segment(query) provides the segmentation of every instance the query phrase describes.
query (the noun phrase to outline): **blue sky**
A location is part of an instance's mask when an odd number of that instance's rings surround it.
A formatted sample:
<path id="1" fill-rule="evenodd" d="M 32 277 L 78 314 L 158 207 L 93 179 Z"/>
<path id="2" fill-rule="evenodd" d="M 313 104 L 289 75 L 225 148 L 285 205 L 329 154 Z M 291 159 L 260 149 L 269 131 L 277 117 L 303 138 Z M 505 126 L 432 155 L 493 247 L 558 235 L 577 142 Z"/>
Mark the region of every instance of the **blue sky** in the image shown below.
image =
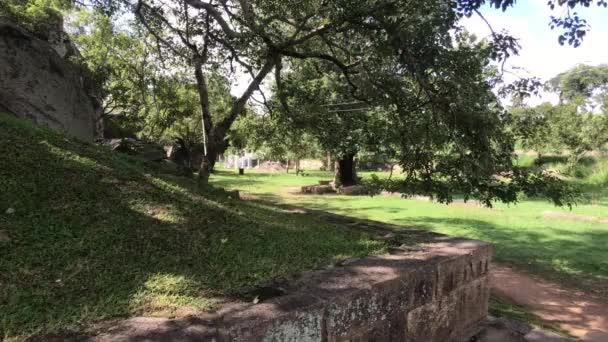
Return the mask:
<path id="1" fill-rule="evenodd" d="M 519 0 L 515 6 L 504 12 L 488 7 L 483 8 L 482 13 L 492 25 L 495 31 L 505 29 L 520 40 L 521 50 L 520 55 L 512 58 L 509 65 L 512 69 L 518 67 L 526 69 L 517 72 L 522 75 L 539 77 L 543 80 L 547 80 L 561 72 L 581 63 L 594 65 L 608 63 L 608 9 L 600 8 L 595 6 L 588 8 L 580 8 L 576 10 L 592 27 L 581 46 L 577 48 L 569 46 L 560 46 L 557 39 L 560 31 L 549 29 L 550 15 L 561 16 L 565 10 L 557 8 L 553 11 L 548 8 L 546 0 Z M 481 37 L 489 36 L 490 32 L 486 25 L 477 16 L 463 20 L 463 25 L 470 31 Z M 546 100 L 555 101 L 555 96 L 544 94 L 541 98 L 531 99 L 530 103 L 538 103 Z"/>
<path id="2" fill-rule="evenodd" d="M 563 14 L 563 8 L 551 11 L 547 4 L 547 0 L 519 0 L 514 7 L 509 9 L 505 12 L 487 6 L 482 9 L 482 13 L 491 24 L 495 32 L 505 29 L 520 40 L 521 50 L 519 56 L 512 57 L 507 67 L 520 76 L 536 76 L 545 81 L 580 63 L 594 65 L 608 63 L 608 9 L 599 8 L 595 5 L 589 8 L 580 8 L 576 10 L 592 27 L 581 46 L 576 48 L 567 45 L 561 46 L 558 42 L 559 30 L 551 30 L 549 24 L 551 15 L 558 16 Z M 462 23 L 470 32 L 474 33 L 480 38 L 490 36 L 490 31 L 487 25 L 475 14 L 473 17 L 465 19 Z M 240 95 L 249 82 L 249 76 L 240 74 L 231 88 L 234 95 Z M 528 103 L 533 105 L 546 101 L 557 102 L 557 95 L 544 93 L 540 97 L 529 99 Z"/>

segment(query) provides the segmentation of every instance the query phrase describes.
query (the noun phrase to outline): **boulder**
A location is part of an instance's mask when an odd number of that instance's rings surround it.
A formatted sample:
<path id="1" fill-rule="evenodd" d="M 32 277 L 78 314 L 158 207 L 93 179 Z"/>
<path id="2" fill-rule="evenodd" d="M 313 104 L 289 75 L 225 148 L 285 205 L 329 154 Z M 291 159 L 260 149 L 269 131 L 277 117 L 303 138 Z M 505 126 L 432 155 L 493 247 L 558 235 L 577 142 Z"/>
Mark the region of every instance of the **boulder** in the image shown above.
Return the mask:
<path id="1" fill-rule="evenodd" d="M 60 40 L 63 44 L 52 44 L 35 36 L 8 20 L 0 18 L 0 110 L 19 117 L 29 119 L 37 123 L 61 131 L 85 141 L 92 141 L 98 129 L 96 126 L 98 109 L 97 102 L 86 89 L 86 78 L 80 69 L 67 59 L 74 52 L 69 52 L 64 40 L 53 36 L 53 41 Z M 65 57 L 59 56 L 58 51 Z"/>
<path id="2" fill-rule="evenodd" d="M 180 138 L 176 138 L 173 144 L 165 150 L 166 154 L 166 158 L 170 160 L 185 169 L 191 169 L 191 161 L 190 152 L 184 140 Z"/>
<path id="3" fill-rule="evenodd" d="M 152 143 L 130 138 L 124 138 L 122 139 L 110 139 L 103 141 L 103 144 L 109 147 L 114 151 L 120 152 L 137 156 L 147 161 L 162 161 L 165 156 L 165 152 L 162 146 Z"/>

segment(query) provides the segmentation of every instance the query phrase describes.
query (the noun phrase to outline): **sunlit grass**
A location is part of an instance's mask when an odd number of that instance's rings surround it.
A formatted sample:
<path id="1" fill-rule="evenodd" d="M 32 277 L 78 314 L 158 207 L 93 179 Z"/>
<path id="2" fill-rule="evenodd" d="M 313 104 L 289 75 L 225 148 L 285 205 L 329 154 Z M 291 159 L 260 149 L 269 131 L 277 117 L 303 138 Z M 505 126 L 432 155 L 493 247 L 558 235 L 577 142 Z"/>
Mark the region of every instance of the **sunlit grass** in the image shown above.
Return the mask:
<path id="1" fill-rule="evenodd" d="M 314 184 L 323 179 L 331 179 L 331 172 L 311 172 L 303 177 L 282 173 L 263 173 L 246 171 L 245 176 L 238 176 L 235 172 L 224 170 L 213 176 L 213 183 L 256 193 L 271 199 L 351 216 L 422 228 L 447 234 L 491 241 L 495 246 L 495 259 L 572 286 L 590 290 L 608 298 L 608 289 L 605 285 L 608 281 L 608 225 L 595 222 L 548 218 L 543 214 L 547 211 L 558 211 L 571 212 L 566 208 L 556 207 L 548 201 L 538 199 L 526 200 L 514 205 L 495 204 L 493 208 L 480 207 L 473 204 L 455 203 L 447 205 L 392 196 L 378 196 L 298 195 L 282 190 L 286 186 L 293 187 Z M 593 185 L 593 177 L 583 179 L 572 179 L 576 183 L 590 187 L 587 196 L 595 196 L 594 203 L 581 203 L 572 209 L 572 213 L 608 218 L 608 205 L 604 185 Z M 370 173 L 363 172 L 363 177 L 369 177 Z"/>
<path id="2" fill-rule="evenodd" d="M 335 226 L 313 217 L 295 215 L 273 206 L 197 191 L 194 180 L 161 173 L 156 166 L 88 144 L 83 144 L 10 117 L 0 115 L 0 279 L 0 340 L 22 340 L 37 334 L 44 340 L 46 334 L 61 331 L 84 331 L 92 324 L 105 320 L 140 315 L 176 316 L 211 309 L 219 298 L 238 293 L 242 289 L 330 264 L 341 259 L 385 252 L 386 245 L 369 235 Z"/>

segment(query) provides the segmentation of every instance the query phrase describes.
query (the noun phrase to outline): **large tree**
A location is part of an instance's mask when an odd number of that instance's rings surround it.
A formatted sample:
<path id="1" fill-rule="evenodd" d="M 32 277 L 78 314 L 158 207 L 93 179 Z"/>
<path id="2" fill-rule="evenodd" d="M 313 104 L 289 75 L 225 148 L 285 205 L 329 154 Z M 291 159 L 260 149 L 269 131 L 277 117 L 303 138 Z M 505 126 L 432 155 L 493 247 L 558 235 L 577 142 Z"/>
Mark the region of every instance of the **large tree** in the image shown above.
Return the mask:
<path id="1" fill-rule="evenodd" d="M 608 64 L 604 64 L 593 66 L 581 64 L 574 67 L 552 78 L 548 83 L 549 89 L 559 94 L 560 103 L 571 103 L 576 105 L 582 111 L 589 109 L 592 111 L 606 109 L 606 96 L 608 93 Z"/>
<path id="2" fill-rule="evenodd" d="M 187 0 L 172 2 L 153 0 L 138 0 L 133 5 L 138 19 L 155 38 L 160 52 L 167 58 L 177 59 L 189 66 L 197 85 L 207 148 L 200 172 L 201 182 L 205 183 L 216 157 L 226 146 L 226 134 L 253 94 L 270 74 L 274 74 L 278 95 L 286 111 L 290 111 L 282 89 L 284 72 L 297 60 L 313 60 L 328 65 L 341 74 L 341 81 L 350 87 L 353 98 L 383 109 L 394 116 L 395 129 L 402 131 L 399 147 L 403 165 L 408 175 L 405 183 L 410 191 L 430 191 L 449 199 L 448 188 L 463 191 L 488 200 L 497 195 L 508 200 L 514 199 L 513 193 L 502 191 L 502 183 L 496 188 L 493 174 L 509 168 L 509 137 L 502 134 L 501 113 L 488 90 L 499 82 L 480 76 L 481 62 L 487 60 L 470 49 L 454 43 L 453 33 L 459 31 L 459 21 L 463 16 L 480 15 L 480 7 L 487 3 L 505 10 L 514 4 L 514 0 L 490 0 L 425 1 L 424 6 L 417 2 L 402 0 L 341 0 L 333 1 L 311 0 L 301 1 L 253 0 Z M 208 95 L 207 74 L 214 69 L 223 69 L 225 65 L 236 66 L 251 75 L 251 82 L 233 102 L 228 115 L 218 120 L 212 118 Z M 559 41 L 577 45 L 585 33 L 586 23 L 568 11 L 564 16 L 551 19 L 553 24 L 564 29 Z M 518 51 L 517 40 L 502 32 L 492 32 L 488 55 L 500 63 Z M 551 0 L 548 5 L 562 7 L 590 6 L 590 0 Z M 528 92 L 538 82 L 521 81 L 502 89 L 509 91 Z M 109 1 L 113 5 L 122 1 Z"/>
<path id="3" fill-rule="evenodd" d="M 139 0 L 135 6 L 138 17 L 168 51 L 186 61 L 192 68 L 197 80 L 207 143 L 206 160 L 202 165 L 200 175 L 204 184 L 217 155 L 226 147 L 225 141 L 226 133 L 249 99 L 273 69 L 280 88 L 282 67 L 295 59 L 312 59 L 325 61 L 332 64 L 345 75 L 344 81 L 355 87 L 353 80 L 355 74 L 362 72 L 364 61 L 382 57 L 374 56 L 390 54 L 411 71 L 423 76 L 425 65 L 413 50 L 423 49 L 432 58 L 432 47 L 440 49 L 449 31 L 457 27 L 459 18 L 466 15 L 479 14 L 479 8 L 487 1 L 428 1 L 424 6 L 408 1 L 371 0 L 361 1 L 344 0 L 331 2 L 316 0 L 301 1 L 245 0 L 234 1 L 222 0 L 213 1 L 185 0 L 170 4 L 153 0 Z M 235 100 L 229 115 L 218 121 L 211 120 L 205 74 L 205 70 L 222 65 L 226 62 L 234 63 L 251 75 L 251 83 Z M 584 34 L 586 24 L 568 12 L 567 16 L 553 19 L 554 25 L 564 28 L 565 41 L 576 46 Z M 503 33 L 493 33 L 494 58 L 503 59 L 517 52 L 517 41 Z M 550 6 L 564 6 L 589 5 L 589 1 L 558 1 L 549 1 Z M 506 9 L 514 4 L 513 0 L 491 0 L 489 4 Z M 417 77 L 413 81 L 424 83 L 423 77 Z M 421 39 L 425 34 L 436 39 Z"/>

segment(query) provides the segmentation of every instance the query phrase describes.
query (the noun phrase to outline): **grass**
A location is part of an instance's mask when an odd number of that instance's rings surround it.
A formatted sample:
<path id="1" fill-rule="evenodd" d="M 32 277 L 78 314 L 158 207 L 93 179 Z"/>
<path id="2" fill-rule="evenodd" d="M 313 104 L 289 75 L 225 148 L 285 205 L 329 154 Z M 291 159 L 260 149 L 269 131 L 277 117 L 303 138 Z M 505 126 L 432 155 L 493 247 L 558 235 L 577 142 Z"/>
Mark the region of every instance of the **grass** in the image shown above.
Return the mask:
<path id="1" fill-rule="evenodd" d="M 279 208 L 250 201 L 241 201 L 217 194 L 200 195 L 188 180 L 159 172 L 158 168 L 89 144 L 84 144 L 4 115 L 0 115 L 0 297 L 0 340 L 20 340 L 31 336 L 70 331 L 84 331 L 93 324 L 107 319 L 140 315 L 180 316 L 180 312 L 204 311 L 212 308 L 220 297 L 234 294 L 242 288 L 289 276 L 346 258 L 384 252 L 386 245 L 365 234 L 340 228 L 314 218 L 291 214 Z"/>
<path id="2" fill-rule="evenodd" d="M 331 179 L 331 173 L 311 172 L 305 177 L 282 173 L 263 173 L 247 170 L 246 175 L 238 177 L 232 170 L 223 170 L 213 176 L 214 183 L 255 193 L 271 199 L 356 217 L 422 228 L 446 234 L 490 241 L 495 245 L 495 260 L 515 266 L 519 269 L 608 298 L 608 229 L 608 225 L 594 222 L 544 218 L 544 211 L 568 211 L 567 208 L 557 208 L 547 201 L 539 200 L 526 200 L 511 206 L 498 204 L 492 209 L 458 203 L 446 205 L 422 201 L 383 196 L 371 197 L 366 196 L 312 195 L 296 195 L 283 191 L 282 187 L 314 184 L 320 179 Z M 572 180 L 593 190 L 594 202 L 579 205 L 571 209 L 573 213 L 597 216 L 608 219 L 608 203 L 606 193 L 606 183 L 592 183 L 589 178 Z"/>
<path id="3" fill-rule="evenodd" d="M 496 296 L 490 296 L 489 313 L 495 317 L 507 317 L 524 323 L 531 327 L 556 332 L 566 337 L 572 337 L 568 332 L 563 330 L 558 324 L 551 322 L 547 322 L 535 315 L 529 312 L 524 308 L 504 298 Z"/>

